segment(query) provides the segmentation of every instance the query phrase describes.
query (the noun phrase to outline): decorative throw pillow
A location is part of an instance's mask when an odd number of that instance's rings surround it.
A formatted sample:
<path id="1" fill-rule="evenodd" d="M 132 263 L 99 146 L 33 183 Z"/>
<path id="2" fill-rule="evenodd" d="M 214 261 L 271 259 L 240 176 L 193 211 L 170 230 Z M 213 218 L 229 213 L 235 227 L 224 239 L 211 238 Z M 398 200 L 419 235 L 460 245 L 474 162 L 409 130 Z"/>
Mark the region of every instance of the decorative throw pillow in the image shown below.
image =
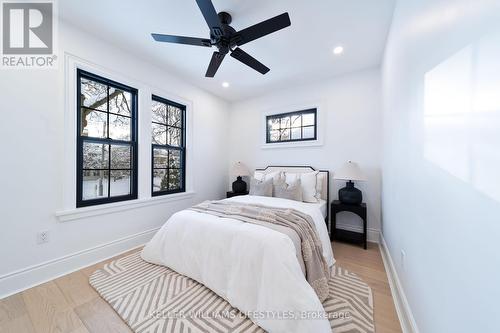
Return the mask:
<path id="1" fill-rule="evenodd" d="M 263 171 L 255 171 L 254 174 L 254 178 L 260 181 L 266 181 L 270 179 L 273 179 L 273 184 L 276 185 L 279 183 L 282 177 L 282 173 L 279 171 L 271 172 L 267 173 Z"/>
<path id="2" fill-rule="evenodd" d="M 286 183 L 290 185 L 296 181 L 296 180 L 300 179 L 301 182 L 303 202 L 316 203 L 318 202 L 317 195 L 317 179 L 318 171 L 313 172 L 303 173 L 285 173 L 285 177 Z"/>
<path id="3" fill-rule="evenodd" d="M 303 201 L 306 202 L 312 203 L 316 203 L 319 201 L 316 197 L 317 191 L 316 193 L 317 179 L 318 171 L 313 171 L 315 172 L 304 173 L 300 174 L 300 178 L 302 186 L 303 194 Z"/>
<path id="4" fill-rule="evenodd" d="M 300 179 L 300 174 L 296 173 L 293 173 L 285 172 L 285 179 L 286 183 L 290 185 L 290 184 L 294 183 L 297 179 Z"/>
<path id="5" fill-rule="evenodd" d="M 278 185 L 274 186 L 273 192 L 274 191 L 273 195 L 274 197 L 286 199 L 298 201 L 302 202 L 303 198 L 302 197 L 302 193 L 301 182 L 299 178 L 295 182 L 290 185 L 289 185 L 284 181 L 280 182 Z"/>
<path id="6" fill-rule="evenodd" d="M 250 184 L 250 189 L 249 193 L 250 195 L 261 196 L 265 196 L 272 197 L 273 187 L 273 181 L 274 180 L 270 179 L 266 181 L 260 181 L 254 178 L 252 178 Z"/>
<path id="7" fill-rule="evenodd" d="M 315 196 L 318 201 L 321 200 L 321 196 L 323 192 L 323 186 L 326 176 L 326 174 L 324 173 L 318 173 L 317 177 L 316 192 L 316 196 Z"/>
<path id="8" fill-rule="evenodd" d="M 264 180 L 265 172 L 263 171 L 255 171 L 254 174 L 254 178 L 260 181 L 263 181 Z"/>

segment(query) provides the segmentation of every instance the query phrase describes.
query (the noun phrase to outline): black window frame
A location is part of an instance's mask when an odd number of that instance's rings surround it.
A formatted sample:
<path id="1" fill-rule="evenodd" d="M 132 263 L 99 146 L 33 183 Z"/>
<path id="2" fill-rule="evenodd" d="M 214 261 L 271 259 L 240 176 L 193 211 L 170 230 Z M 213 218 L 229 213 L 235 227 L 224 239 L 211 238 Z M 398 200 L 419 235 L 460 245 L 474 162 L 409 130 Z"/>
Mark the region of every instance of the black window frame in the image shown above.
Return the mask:
<path id="1" fill-rule="evenodd" d="M 89 72 L 81 69 L 77 69 L 77 96 L 76 100 L 77 112 L 77 178 L 76 208 L 79 208 L 123 201 L 133 200 L 138 198 L 138 89 L 123 84 Z M 107 97 L 106 111 L 100 110 L 95 111 L 106 112 L 107 122 L 107 138 L 96 138 L 81 135 L 82 131 L 81 113 L 83 109 L 94 110 L 91 108 L 81 106 L 81 84 L 82 78 L 94 81 L 107 86 L 108 92 Z M 83 152 L 84 142 L 103 144 L 109 145 L 108 168 L 99 170 L 108 171 L 108 197 L 85 200 L 83 200 L 83 181 L 84 165 Z M 109 86 L 131 93 L 130 136 L 130 141 L 113 139 L 109 138 L 109 115 L 114 113 L 109 113 Z M 111 170 L 130 170 L 131 175 L 130 188 L 130 194 L 115 196 L 111 196 L 110 188 L 111 186 Z M 130 169 L 111 169 L 111 145 L 123 145 L 130 146 L 131 156 L 130 165 Z"/>
<path id="2" fill-rule="evenodd" d="M 152 143 L 151 154 L 151 194 L 153 197 L 186 192 L 186 119 L 186 105 L 152 94 L 151 98 L 151 102 L 157 102 L 179 108 L 181 111 L 181 125 L 180 127 L 168 125 L 168 119 L 167 124 L 159 123 L 152 120 L 150 124 L 156 124 L 168 127 L 181 128 L 181 143 L 179 147 L 166 144 L 165 145 L 153 143 L 151 136 Z M 181 185 L 178 189 L 154 191 L 154 174 L 155 170 L 167 170 L 167 179 L 169 179 L 169 170 L 172 168 L 155 168 L 154 155 L 154 149 L 159 149 L 176 150 L 180 151 L 180 159 Z"/>
<path id="3" fill-rule="evenodd" d="M 275 144 L 295 142 L 313 141 L 317 140 L 317 108 L 312 108 L 303 110 L 284 113 L 268 115 L 266 117 L 266 144 Z M 270 123 L 271 120 L 279 119 L 287 117 L 297 116 L 301 116 L 305 114 L 310 114 L 313 113 L 314 115 L 314 124 L 312 125 L 303 126 L 301 117 L 301 127 L 293 127 L 301 129 L 301 139 L 291 139 L 291 131 L 290 134 L 290 139 L 285 140 L 271 141 L 271 133 L 272 129 Z M 307 127 L 314 127 L 314 136 L 311 138 L 303 138 L 303 129 Z M 290 126 L 283 129 L 291 129 L 291 122 Z M 280 131 L 281 129 L 281 122 L 280 124 Z"/>

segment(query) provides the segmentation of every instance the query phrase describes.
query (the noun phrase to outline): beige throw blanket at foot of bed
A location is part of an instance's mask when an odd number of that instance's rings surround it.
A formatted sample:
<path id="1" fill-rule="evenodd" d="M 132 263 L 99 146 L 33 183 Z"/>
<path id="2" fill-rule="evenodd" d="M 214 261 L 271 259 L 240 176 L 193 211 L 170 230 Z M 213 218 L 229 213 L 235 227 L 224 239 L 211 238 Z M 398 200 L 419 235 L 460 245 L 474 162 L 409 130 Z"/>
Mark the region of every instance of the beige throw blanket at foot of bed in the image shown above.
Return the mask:
<path id="1" fill-rule="evenodd" d="M 286 234 L 294 240 L 296 234 L 300 240 L 300 249 L 297 253 L 301 253 L 301 265 L 305 271 L 305 277 L 316 293 L 322 303 L 329 295 L 328 282 L 328 278 L 330 274 L 330 270 L 322 253 L 322 245 L 314 225 L 314 221 L 308 215 L 293 209 L 287 209 L 271 207 L 259 205 L 243 204 L 221 201 L 207 201 L 191 208 L 192 210 L 221 217 L 230 218 L 245 222 L 264 226 Z"/>

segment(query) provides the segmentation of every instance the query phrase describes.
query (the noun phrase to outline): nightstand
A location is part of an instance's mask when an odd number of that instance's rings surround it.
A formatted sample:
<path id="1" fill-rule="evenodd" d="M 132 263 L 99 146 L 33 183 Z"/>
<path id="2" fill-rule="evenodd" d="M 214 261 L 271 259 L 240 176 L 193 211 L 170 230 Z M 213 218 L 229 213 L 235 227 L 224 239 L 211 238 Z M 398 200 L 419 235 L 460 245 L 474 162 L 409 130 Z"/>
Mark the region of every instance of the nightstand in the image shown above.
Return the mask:
<path id="1" fill-rule="evenodd" d="M 248 191 L 241 193 L 234 193 L 233 191 L 229 191 L 226 193 L 226 197 L 229 198 L 236 196 L 247 195 L 250 193 Z"/>
<path id="2" fill-rule="evenodd" d="M 338 200 L 334 200 L 331 204 L 332 227 L 331 238 L 333 240 L 338 240 L 350 242 L 355 243 L 362 243 L 366 251 L 367 245 L 367 207 L 365 203 L 362 203 L 358 205 L 343 204 Z M 362 219 L 363 223 L 363 233 L 355 232 L 336 228 L 336 214 L 345 211 L 350 212 L 358 215 Z"/>

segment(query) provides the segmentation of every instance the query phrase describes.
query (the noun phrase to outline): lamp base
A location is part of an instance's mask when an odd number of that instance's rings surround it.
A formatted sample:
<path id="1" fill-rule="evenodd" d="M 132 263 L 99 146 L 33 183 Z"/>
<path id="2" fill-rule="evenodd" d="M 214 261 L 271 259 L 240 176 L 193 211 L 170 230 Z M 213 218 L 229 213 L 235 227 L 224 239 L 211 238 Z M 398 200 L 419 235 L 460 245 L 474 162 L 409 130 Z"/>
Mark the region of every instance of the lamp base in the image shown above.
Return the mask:
<path id="1" fill-rule="evenodd" d="M 232 184 L 232 189 L 234 193 L 245 193 L 247 190 L 247 185 L 245 181 L 243 181 L 241 176 L 238 176 L 236 182 L 235 180 Z"/>
<path id="2" fill-rule="evenodd" d="M 346 204 L 357 205 L 362 203 L 362 192 L 358 189 L 354 187 L 354 183 L 351 181 L 346 182 L 346 187 L 340 189 L 338 193 L 339 195 L 339 199 L 342 203 Z"/>

